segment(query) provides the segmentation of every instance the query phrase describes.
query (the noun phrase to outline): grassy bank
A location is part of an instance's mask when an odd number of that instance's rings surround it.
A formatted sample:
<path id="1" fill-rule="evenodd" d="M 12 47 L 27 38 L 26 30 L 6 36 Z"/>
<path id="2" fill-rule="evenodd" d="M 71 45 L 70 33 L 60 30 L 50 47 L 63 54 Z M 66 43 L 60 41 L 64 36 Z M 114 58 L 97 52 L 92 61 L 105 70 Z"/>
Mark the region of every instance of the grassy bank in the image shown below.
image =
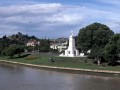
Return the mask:
<path id="1" fill-rule="evenodd" d="M 42 65 L 53 66 L 61 67 L 74 68 L 88 69 L 97 70 L 105 70 L 116 71 L 120 71 L 120 66 L 114 66 L 116 67 L 107 66 L 104 62 L 104 64 L 99 66 L 95 64 L 91 63 L 94 61 L 92 60 L 88 60 L 88 59 L 79 57 L 69 58 L 71 57 L 60 57 L 45 55 L 28 55 L 30 56 L 26 56 L 19 58 L 17 57 L 13 59 L 9 59 L 9 57 L 0 57 L 1 60 L 13 61 L 17 62 L 26 63 L 38 65 Z M 85 61 L 84 63 L 85 59 L 88 61 L 86 63 Z M 52 61 L 49 59 L 52 58 Z"/>

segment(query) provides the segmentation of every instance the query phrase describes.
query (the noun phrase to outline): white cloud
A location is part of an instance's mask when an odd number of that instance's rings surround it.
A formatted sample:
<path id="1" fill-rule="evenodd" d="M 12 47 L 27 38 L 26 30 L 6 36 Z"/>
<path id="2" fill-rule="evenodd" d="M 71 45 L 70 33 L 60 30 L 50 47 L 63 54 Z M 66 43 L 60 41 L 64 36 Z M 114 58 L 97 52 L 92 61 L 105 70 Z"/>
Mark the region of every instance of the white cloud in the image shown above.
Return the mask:
<path id="1" fill-rule="evenodd" d="M 45 4 L 21 5 L 12 5 L 4 6 L 0 7 L 0 23 L 1 21 L 0 27 L 0 31 L 3 30 L 4 30 L 6 34 L 13 33 L 18 31 L 30 34 L 30 33 L 35 34 L 37 34 L 37 36 L 40 37 L 40 35 L 43 36 L 53 37 L 55 35 L 57 37 L 62 36 L 64 32 L 68 33 L 64 35 L 68 35 L 71 30 L 76 30 L 73 32 L 78 32 L 81 27 L 82 28 L 84 26 L 94 22 L 100 22 L 106 24 L 112 28 L 113 30 L 118 32 L 117 28 L 116 30 L 116 27 L 118 27 L 120 20 L 120 16 L 118 12 L 109 11 L 97 9 L 98 8 L 92 8 L 88 6 L 77 6 L 65 5 L 58 3 L 49 3 L 47 4 L 43 3 Z M 52 31 L 54 35 L 49 35 Z M 115 22 L 110 22 L 110 21 L 114 21 Z M 39 32 L 41 34 L 39 35 L 38 35 Z M 59 32 L 59 34 L 57 33 L 55 32 Z M 1 32 L 0 36 L 2 34 Z M 12 32 L 7 32 L 10 31 Z M 79 29 L 78 28 L 79 26 Z"/>
<path id="2" fill-rule="evenodd" d="M 81 15 L 75 14 L 65 14 L 61 13 L 63 14 L 56 14 L 50 17 L 46 17 L 45 20 L 52 23 L 66 24 L 75 24 L 83 20 L 83 17 Z"/>
<path id="3" fill-rule="evenodd" d="M 52 3 L 48 4 L 41 4 L 27 5 L 14 5 L 4 6 L 0 7 L 0 11 L 4 13 L 8 13 L 6 12 L 10 13 L 14 13 L 27 12 L 25 11 L 29 12 L 33 12 L 31 11 L 36 12 L 36 11 L 39 12 L 43 12 L 41 13 L 45 12 L 49 12 L 58 10 L 63 6 L 61 4 L 57 3 Z"/>
<path id="4" fill-rule="evenodd" d="M 0 13 L 1 11 L 0 15 L 2 19 L 4 22 L 21 23 L 26 24 L 30 22 L 34 23 L 38 23 L 42 22 L 47 23 L 60 23 L 58 24 L 62 23 L 67 24 L 72 23 L 70 24 L 75 23 L 76 23 L 80 21 L 80 19 L 81 21 L 83 17 L 78 14 L 79 13 L 73 12 L 75 13 L 70 13 L 70 10 L 69 11 L 67 14 L 68 9 L 69 9 L 71 9 L 66 6 L 59 4 L 51 3 L 53 4 L 44 4 L 28 5 L 24 5 L 20 6 L 22 5 L 15 6 L 17 5 L 12 5 L 5 7 L 0 7 Z M 72 7 L 75 9 L 78 9 L 76 8 Z M 66 8 L 67 10 L 65 10 Z"/>

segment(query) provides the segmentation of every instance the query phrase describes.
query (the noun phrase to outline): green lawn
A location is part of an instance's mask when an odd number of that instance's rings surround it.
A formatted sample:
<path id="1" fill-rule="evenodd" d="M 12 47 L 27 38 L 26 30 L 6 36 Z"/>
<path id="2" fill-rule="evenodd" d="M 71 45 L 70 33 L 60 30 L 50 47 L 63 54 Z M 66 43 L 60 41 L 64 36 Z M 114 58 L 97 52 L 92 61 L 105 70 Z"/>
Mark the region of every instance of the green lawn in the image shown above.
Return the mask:
<path id="1" fill-rule="evenodd" d="M 77 57 L 72 58 L 68 57 L 60 57 L 45 55 L 31 55 L 29 56 L 20 58 L 8 59 L 8 57 L 0 57 L 0 59 L 1 59 L 18 62 L 27 63 L 39 65 L 45 65 L 52 66 L 67 67 L 74 68 L 89 69 L 104 70 L 119 71 L 120 71 L 120 66 L 115 66 L 113 67 L 105 65 L 106 64 L 99 66 L 97 65 L 92 63 L 93 60 L 87 60 L 87 63 L 84 62 L 85 58 Z M 52 58 L 54 61 L 55 62 L 51 62 L 50 58 Z M 36 57 L 34 58 L 33 59 L 33 60 L 28 59 L 32 57 Z"/>

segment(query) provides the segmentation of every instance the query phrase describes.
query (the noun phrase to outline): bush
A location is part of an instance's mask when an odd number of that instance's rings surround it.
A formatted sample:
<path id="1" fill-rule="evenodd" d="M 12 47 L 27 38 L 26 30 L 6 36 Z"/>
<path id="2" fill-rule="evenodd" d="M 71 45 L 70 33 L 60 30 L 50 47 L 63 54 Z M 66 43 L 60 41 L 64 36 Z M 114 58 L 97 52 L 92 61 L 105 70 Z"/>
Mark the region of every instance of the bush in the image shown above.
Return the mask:
<path id="1" fill-rule="evenodd" d="M 107 64 L 110 66 L 115 66 L 120 65 L 120 63 L 118 62 L 112 61 Z"/>
<path id="2" fill-rule="evenodd" d="M 30 55 L 24 58 L 27 60 L 33 60 L 38 59 L 38 57 L 34 55 Z"/>

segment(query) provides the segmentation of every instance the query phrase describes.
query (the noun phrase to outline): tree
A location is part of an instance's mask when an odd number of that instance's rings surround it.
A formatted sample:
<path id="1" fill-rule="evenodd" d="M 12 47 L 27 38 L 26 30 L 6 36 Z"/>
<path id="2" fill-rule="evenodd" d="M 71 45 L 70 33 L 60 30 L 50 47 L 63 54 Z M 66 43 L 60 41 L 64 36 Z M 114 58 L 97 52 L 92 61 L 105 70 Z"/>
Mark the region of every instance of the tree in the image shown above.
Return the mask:
<path id="1" fill-rule="evenodd" d="M 18 56 L 19 58 L 24 51 L 24 47 L 20 46 L 16 46 L 16 48 L 15 53 L 19 55 Z"/>
<path id="2" fill-rule="evenodd" d="M 43 52 L 49 52 L 50 50 L 50 43 L 49 39 L 41 39 L 40 41 L 40 45 L 39 49 L 41 49 L 38 51 Z"/>
<path id="3" fill-rule="evenodd" d="M 95 58 L 95 56 L 98 56 L 102 54 L 104 50 L 104 48 L 109 41 L 111 37 L 114 34 L 113 31 L 111 31 L 109 27 L 103 24 L 98 23 L 94 23 L 90 25 L 85 27 L 85 28 L 80 29 L 79 33 L 78 34 L 77 42 L 77 46 L 79 50 L 86 51 L 91 50 L 91 54 L 89 55 L 92 55 L 92 58 Z M 95 55 L 96 54 L 98 55 Z"/>
<path id="4" fill-rule="evenodd" d="M 115 34 L 111 39 L 107 45 L 106 45 L 104 53 L 105 53 L 105 57 L 107 61 L 112 62 L 116 62 L 117 61 L 120 54 L 120 34 Z"/>
<path id="5" fill-rule="evenodd" d="M 33 50 L 33 46 L 26 46 L 25 48 L 28 52 L 32 52 Z"/>
<path id="6" fill-rule="evenodd" d="M 16 53 L 16 46 L 10 46 L 8 47 L 4 50 L 5 54 L 6 55 L 11 57 L 9 58 L 13 58 Z"/>
<path id="7" fill-rule="evenodd" d="M 17 34 L 14 34 L 8 37 L 6 35 L 1 38 L 0 39 L 0 54 L 2 55 L 3 50 L 7 47 L 13 45 L 25 46 L 26 43 L 31 39 L 38 40 L 36 41 L 40 40 L 34 36 L 30 36 L 22 34 L 23 33 L 18 32 Z"/>
<path id="8" fill-rule="evenodd" d="M 24 48 L 19 46 L 10 46 L 6 48 L 5 48 L 2 53 L 4 54 L 2 55 L 6 55 L 11 57 L 9 58 L 13 58 L 15 54 L 16 56 L 18 54 L 19 58 L 21 54 L 22 53 L 24 52 Z"/>

